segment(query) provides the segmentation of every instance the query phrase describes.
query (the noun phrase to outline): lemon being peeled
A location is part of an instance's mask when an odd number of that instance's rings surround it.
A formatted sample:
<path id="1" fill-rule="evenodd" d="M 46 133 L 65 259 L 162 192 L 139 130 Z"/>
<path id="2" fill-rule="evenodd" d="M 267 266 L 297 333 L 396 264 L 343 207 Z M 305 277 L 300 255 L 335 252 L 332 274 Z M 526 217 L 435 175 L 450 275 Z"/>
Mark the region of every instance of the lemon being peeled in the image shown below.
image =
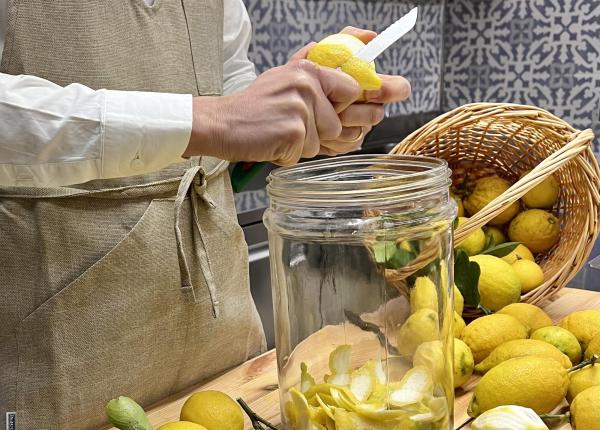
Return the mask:
<path id="1" fill-rule="evenodd" d="M 382 79 L 377 75 L 374 63 L 369 63 L 353 56 L 355 53 L 366 45 L 361 40 L 353 36 L 346 34 L 335 34 L 327 37 L 316 44 L 308 53 L 307 59 L 315 63 L 326 67 L 335 68 L 339 68 L 344 72 L 353 77 L 360 85 L 363 90 L 377 90 L 381 88 L 382 83 Z"/>

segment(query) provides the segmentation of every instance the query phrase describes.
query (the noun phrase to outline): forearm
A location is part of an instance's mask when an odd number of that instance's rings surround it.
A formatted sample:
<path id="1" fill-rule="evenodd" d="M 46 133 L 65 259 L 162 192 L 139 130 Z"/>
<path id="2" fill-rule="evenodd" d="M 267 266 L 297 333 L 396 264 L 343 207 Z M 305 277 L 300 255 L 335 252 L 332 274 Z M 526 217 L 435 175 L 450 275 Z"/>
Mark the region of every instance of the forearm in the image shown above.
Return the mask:
<path id="1" fill-rule="evenodd" d="M 184 95 L 95 90 L 77 84 L 61 87 L 50 82 L 33 76 L 0 75 L 0 186 L 57 186 L 85 182 L 90 180 L 140 174 L 159 169 L 179 160 L 189 141 L 192 122 L 192 97 Z"/>

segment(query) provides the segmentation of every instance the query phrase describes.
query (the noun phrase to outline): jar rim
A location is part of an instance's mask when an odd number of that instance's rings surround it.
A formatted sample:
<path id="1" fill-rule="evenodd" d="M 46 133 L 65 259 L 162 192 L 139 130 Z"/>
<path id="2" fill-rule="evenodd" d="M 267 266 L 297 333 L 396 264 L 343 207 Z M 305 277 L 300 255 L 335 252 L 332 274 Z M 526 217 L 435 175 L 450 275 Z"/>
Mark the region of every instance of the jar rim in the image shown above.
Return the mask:
<path id="1" fill-rule="evenodd" d="M 378 206 L 397 203 L 408 199 L 446 192 L 450 183 L 450 170 L 445 160 L 422 156 L 389 154 L 383 155 L 366 155 L 362 154 L 323 159 L 301 163 L 294 166 L 279 168 L 271 172 L 267 180 L 269 197 L 281 204 L 308 206 L 354 205 Z"/>

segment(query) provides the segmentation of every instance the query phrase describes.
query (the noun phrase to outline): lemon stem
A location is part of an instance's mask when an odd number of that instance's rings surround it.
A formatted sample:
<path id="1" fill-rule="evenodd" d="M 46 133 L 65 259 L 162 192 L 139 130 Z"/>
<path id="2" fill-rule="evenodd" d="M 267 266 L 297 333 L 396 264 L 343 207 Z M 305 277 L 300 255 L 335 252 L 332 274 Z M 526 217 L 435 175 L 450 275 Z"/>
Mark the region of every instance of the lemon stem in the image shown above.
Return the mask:
<path id="1" fill-rule="evenodd" d="M 588 359 L 583 361 L 577 365 L 569 369 L 568 370 L 569 373 L 576 371 L 589 365 L 594 365 L 595 363 L 598 359 L 598 355 L 594 355 Z"/>
<path id="2" fill-rule="evenodd" d="M 275 426 L 254 412 L 244 400 L 238 397 L 237 401 L 250 419 L 254 430 L 264 430 L 263 425 L 272 430 L 279 430 Z"/>
<path id="3" fill-rule="evenodd" d="M 570 417 L 570 412 L 567 412 L 563 414 L 540 414 L 539 417 L 543 420 L 555 420 L 553 419 L 568 420 Z"/>
<path id="4" fill-rule="evenodd" d="M 486 307 L 480 303 L 479 303 L 477 307 L 480 310 L 486 315 L 490 315 L 494 312 L 493 311 Z"/>

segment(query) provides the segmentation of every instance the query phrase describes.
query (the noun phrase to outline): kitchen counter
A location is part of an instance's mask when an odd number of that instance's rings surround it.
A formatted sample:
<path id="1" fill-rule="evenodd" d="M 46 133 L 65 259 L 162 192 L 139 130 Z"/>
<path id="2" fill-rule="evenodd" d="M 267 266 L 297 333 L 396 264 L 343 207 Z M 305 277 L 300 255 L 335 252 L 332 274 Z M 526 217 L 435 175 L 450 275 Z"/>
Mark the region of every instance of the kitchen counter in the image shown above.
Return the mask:
<path id="1" fill-rule="evenodd" d="M 254 411 L 274 424 L 279 425 L 279 399 L 277 389 L 277 376 L 275 351 L 273 350 L 249 361 L 208 382 L 176 395 L 149 409 L 148 413 L 151 422 L 156 428 L 161 425 L 178 419 L 180 410 L 187 397 L 195 391 L 212 389 L 222 391 L 235 398 L 241 397 L 249 404 Z M 543 307 L 553 320 L 557 322 L 569 313 L 584 309 L 600 309 L 600 293 L 596 292 L 572 289 L 564 289 L 551 300 L 547 302 Z M 456 429 L 469 429 L 470 419 L 467 414 L 467 407 L 479 377 L 475 375 L 463 388 L 456 391 L 454 424 Z M 556 423 L 549 428 L 553 430 L 564 430 L 571 429 L 570 425 L 566 423 Z M 246 420 L 245 430 L 252 429 L 250 422 Z M 566 406 L 566 402 L 561 406 L 557 410 Z"/>

